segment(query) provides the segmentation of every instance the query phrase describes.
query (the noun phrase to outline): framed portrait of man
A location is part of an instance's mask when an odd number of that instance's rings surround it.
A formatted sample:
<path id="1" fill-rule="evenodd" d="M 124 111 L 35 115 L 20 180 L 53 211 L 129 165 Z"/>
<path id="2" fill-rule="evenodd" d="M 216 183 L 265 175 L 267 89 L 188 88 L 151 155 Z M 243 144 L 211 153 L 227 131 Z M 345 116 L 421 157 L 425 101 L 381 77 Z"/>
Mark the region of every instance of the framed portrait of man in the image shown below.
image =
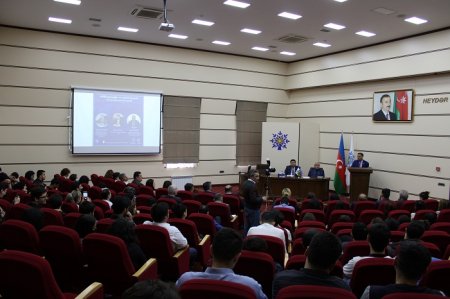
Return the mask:
<path id="1" fill-rule="evenodd" d="M 378 122 L 388 121 L 403 122 L 412 122 L 413 100 L 414 95 L 413 90 L 397 90 L 395 91 L 389 91 L 375 92 L 373 98 L 373 121 Z"/>

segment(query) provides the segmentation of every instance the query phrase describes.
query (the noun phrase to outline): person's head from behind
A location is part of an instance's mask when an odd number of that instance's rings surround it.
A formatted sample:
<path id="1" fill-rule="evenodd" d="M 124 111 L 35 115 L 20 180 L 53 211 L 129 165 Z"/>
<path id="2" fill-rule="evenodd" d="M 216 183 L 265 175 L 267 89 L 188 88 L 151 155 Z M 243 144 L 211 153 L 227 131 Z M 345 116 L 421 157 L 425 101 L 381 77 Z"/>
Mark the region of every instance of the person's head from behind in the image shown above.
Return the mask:
<path id="1" fill-rule="evenodd" d="M 121 299 L 181 299 L 177 291 L 174 286 L 168 283 L 158 280 L 144 280 L 136 283 L 131 287 L 126 290 L 122 295 Z"/>
<path id="2" fill-rule="evenodd" d="M 184 204 L 180 203 L 176 203 L 176 204 L 172 206 L 173 215 L 175 218 L 184 219 L 187 217 L 187 208 Z"/>
<path id="3" fill-rule="evenodd" d="M 119 179 L 120 173 L 121 172 L 114 172 L 112 176 L 112 179 L 115 181 Z"/>
<path id="4" fill-rule="evenodd" d="M 80 238 L 84 238 L 85 237 L 89 234 L 95 231 L 96 227 L 96 221 L 95 217 L 91 214 L 84 214 L 79 217 L 75 227 L 76 232 L 77 231 Z"/>
<path id="5" fill-rule="evenodd" d="M 110 200 L 111 198 L 111 193 L 109 189 L 107 188 L 103 188 L 101 192 L 101 199 L 106 200 Z"/>
<path id="6" fill-rule="evenodd" d="M 77 179 L 77 174 L 73 173 L 74 174 L 70 174 L 69 179 L 70 181 L 75 182 Z"/>
<path id="7" fill-rule="evenodd" d="M 223 203 L 223 195 L 219 193 L 218 193 L 214 195 L 213 201 L 216 202 Z"/>
<path id="8" fill-rule="evenodd" d="M 329 200 L 332 201 L 336 201 L 340 200 L 340 199 L 339 195 L 335 192 L 331 192 L 329 196 Z"/>
<path id="9" fill-rule="evenodd" d="M 389 112 L 391 105 L 391 97 L 387 94 L 385 94 L 381 96 L 380 101 L 380 109 L 384 111 L 385 113 Z"/>
<path id="10" fill-rule="evenodd" d="M 431 256 L 427 248 L 417 242 L 413 241 L 409 241 L 405 240 L 407 241 L 401 242 L 400 248 L 397 256 L 395 260 L 396 278 L 396 283 L 405 283 L 413 285 L 416 285 L 417 281 L 422 277 L 431 261 Z"/>
<path id="11" fill-rule="evenodd" d="M 313 213 L 307 212 L 309 213 L 305 213 L 303 216 L 302 220 L 305 221 L 315 221 L 316 219 L 315 215 Z"/>
<path id="12" fill-rule="evenodd" d="M 389 218 L 385 219 L 385 222 L 388 227 L 390 231 L 396 231 L 398 229 L 399 225 L 398 220 L 394 219 L 396 218 L 388 217 Z"/>
<path id="13" fill-rule="evenodd" d="M 163 202 L 160 202 L 153 206 L 153 207 L 151 211 L 151 214 L 154 222 L 159 223 L 167 222 L 167 220 L 169 216 L 169 206 L 167 203 Z"/>
<path id="14" fill-rule="evenodd" d="M 264 239 L 257 237 L 249 237 L 251 238 L 247 238 L 244 242 L 243 249 L 248 251 L 259 252 L 266 252 L 268 251 L 268 247 L 267 243 Z"/>
<path id="15" fill-rule="evenodd" d="M 352 234 L 353 240 L 367 240 L 368 231 L 366 226 L 364 223 L 360 222 L 357 222 L 353 224 L 352 229 Z"/>
<path id="16" fill-rule="evenodd" d="M 166 188 L 166 189 L 173 184 L 172 183 L 172 182 L 168 180 L 167 180 L 163 182 L 163 184 L 162 188 Z"/>
<path id="17" fill-rule="evenodd" d="M 389 242 L 390 237 L 390 233 L 389 229 L 385 223 L 374 223 L 376 224 L 371 224 L 368 230 L 368 236 L 367 238 L 372 251 L 379 253 L 384 253 L 384 251 Z"/>
<path id="18" fill-rule="evenodd" d="M 142 181 L 143 177 L 142 178 L 142 173 L 139 171 L 135 171 L 133 175 L 133 180 L 140 182 Z"/>
<path id="19" fill-rule="evenodd" d="M 168 195 L 172 196 L 176 196 L 177 192 L 177 188 L 174 186 L 172 185 L 168 187 L 167 190 Z"/>
<path id="20" fill-rule="evenodd" d="M 317 234 L 321 232 L 317 229 L 313 228 L 309 229 L 302 235 L 302 243 L 305 248 L 309 247 L 310 244 L 313 238 L 316 234 Z"/>
<path id="21" fill-rule="evenodd" d="M 145 184 L 145 186 L 150 187 L 154 189 L 154 179 L 151 179 L 151 178 L 147 180 Z"/>
<path id="22" fill-rule="evenodd" d="M 24 177 L 28 180 L 34 180 L 34 178 L 35 172 L 31 170 L 27 171 L 24 175 Z"/>
<path id="23" fill-rule="evenodd" d="M 436 222 L 437 221 L 437 217 L 436 213 L 432 212 L 431 212 L 424 214 L 424 219 L 430 226 Z"/>
<path id="24" fill-rule="evenodd" d="M 60 209 L 62 204 L 63 200 L 62 196 L 59 194 L 53 194 L 48 200 L 49 207 L 53 209 Z"/>
<path id="25" fill-rule="evenodd" d="M 340 242 L 337 237 L 333 234 L 329 232 L 320 232 L 315 235 L 312 240 L 305 254 L 306 258 L 305 268 L 309 269 L 325 271 L 325 272 L 329 273 L 335 265 L 336 262 L 342 253 L 342 247 Z"/>
<path id="26" fill-rule="evenodd" d="M 89 184 L 89 177 L 85 175 L 82 175 L 79 179 L 78 183 L 79 182 L 81 184 Z"/>
<path id="27" fill-rule="evenodd" d="M 399 193 L 399 199 L 398 199 L 399 201 L 406 200 L 408 199 L 409 195 L 408 191 L 404 190 L 400 190 Z"/>
<path id="28" fill-rule="evenodd" d="M 398 220 L 399 224 L 399 225 L 406 222 L 410 222 L 411 220 L 410 216 L 408 215 L 400 215 L 397 220 Z"/>
<path id="29" fill-rule="evenodd" d="M 184 190 L 186 191 L 193 192 L 194 190 L 194 185 L 191 183 L 186 183 L 184 186 Z"/>
<path id="30" fill-rule="evenodd" d="M 93 215 L 94 214 L 95 206 L 93 203 L 85 200 L 79 205 L 79 213 L 84 214 L 89 214 Z"/>
<path id="31" fill-rule="evenodd" d="M 63 168 L 60 172 L 60 175 L 63 177 L 69 178 L 67 177 L 70 175 L 71 171 L 67 168 Z"/>
<path id="32" fill-rule="evenodd" d="M 112 224 L 108 231 L 109 234 L 116 236 L 120 238 L 127 244 L 133 243 L 137 243 L 137 237 L 135 233 L 134 223 L 123 218 L 117 218 Z"/>
<path id="33" fill-rule="evenodd" d="M 207 205 L 201 205 L 198 212 L 204 214 L 209 214 L 209 210 Z"/>
<path id="34" fill-rule="evenodd" d="M 407 227 L 406 230 L 405 239 L 409 239 L 416 240 L 420 239 L 423 234 L 425 231 L 425 226 L 423 222 L 418 220 L 414 220 L 416 221 L 412 221 Z"/>
<path id="35" fill-rule="evenodd" d="M 243 240 L 240 234 L 236 231 L 230 228 L 222 228 L 215 236 L 212 245 L 213 266 L 218 267 L 218 266 L 226 268 L 233 268 L 237 261 L 240 255 L 243 245 Z"/>
<path id="36" fill-rule="evenodd" d="M 131 204 L 131 202 L 129 198 L 124 196 L 116 196 L 114 200 L 114 202 L 112 206 L 113 213 L 116 215 L 122 215 L 122 216 L 126 215 L 127 212 L 129 207 Z"/>
<path id="37" fill-rule="evenodd" d="M 426 209 L 426 206 L 424 201 L 419 200 L 415 202 L 415 210 L 417 211 Z"/>
<path id="38" fill-rule="evenodd" d="M 424 192 L 419 193 L 419 196 L 421 200 L 425 200 L 429 199 L 429 193 L 431 192 L 427 191 L 422 191 Z"/>
<path id="39" fill-rule="evenodd" d="M 338 222 L 352 222 L 351 217 L 348 215 L 347 215 L 343 214 L 345 215 L 340 215 L 338 218 Z"/>
<path id="40" fill-rule="evenodd" d="M 119 180 L 123 182 L 127 182 L 128 180 L 128 178 L 126 174 L 124 173 L 120 173 L 118 177 Z"/>
<path id="41" fill-rule="evenodd" d="M 232 194 L 232 186 L 230 185 L 226 185 L 224 188 L 224 193 L 227 194 Z"/>
<path id="42" fill-rule="evenodd" d="M 35 227 L 38 232 L 43 226 L 43 213 L 39 208 L 31 207 L 30 207 L 23 212 L 22 216 L 22 220 L 31 224 Z"/>
<path id="43" fill-rule="evenodd" d="M 382 197 L 385 199 L 389 199 L 390 195 L 390 191 L 391 192 L 389 188 L 384 188 L 383 190 L 382 188 L 381 194 L 382 192 Z"/>
<path id="44" fill-rule="evenodd" d="M 207 191 L 211 191 L 212 187 L 212 183 L 209 181 L 205 181 L 207 182 L 204 182 L 202 186 L 204 191 L 207 192 Z"/>
<path id="45" fill-rule="evenodd" d="M 249 173 L 249 179 L 250 179 L 255 182 L 258 182 L 260 177 L 260 175 L 258 171 L 253 169 L 251 169 Z"/>
<path id="46" fill-rule="evenodd" d="M 316 194 L 313 192 L 308 192 L 306 198 L 310 200 L 316 200 L 317 198 L 316 199 Z"/>
<path id="47" fill-rule="evenodd" d="M 267 211 L 262 214 L 261 217 L 261 223 L 267 223 L 273 225 L 275 225 L 276 221 L 277 214 L 276 214 L 275 210 L 270 210 L 272 211 Z"/>

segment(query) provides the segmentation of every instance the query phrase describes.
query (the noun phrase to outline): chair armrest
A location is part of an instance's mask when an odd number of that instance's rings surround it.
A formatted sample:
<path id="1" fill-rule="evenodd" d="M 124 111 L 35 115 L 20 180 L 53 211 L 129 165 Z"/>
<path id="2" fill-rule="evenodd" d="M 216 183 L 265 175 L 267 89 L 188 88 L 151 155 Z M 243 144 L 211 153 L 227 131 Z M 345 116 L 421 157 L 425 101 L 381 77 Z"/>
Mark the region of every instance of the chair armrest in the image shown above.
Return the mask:
<path id="1" fill-rule="evenodd" d="M 140 281 L 148 279 L 156 279 L 158 278 L 157 269 L 157 261 L 155 258 L 151 258 L 147 260 L 147 261 L 140 269 L 133 274 L 133 277 L 138 281 Z"/>
<path id="2" fill-rule="evenodd" d="M 237 215 L 231 215 L 230 218 L 230 222 L 232 223 L 236 221 L 238 217 Z"/>
<path id="3" fill-rule="evenodd" d="M 98 282 L 94 282 L 91 284 L 78 295 L 74 298 L 77 299 L 103 299 L 104 297 L 103 285 Z"/>
<path id="4" fill-rule="evenodd" d="M 199 254 L 199 260 L 203 267 L 207 266 L 211 258 L 211 236 L 209 235 L 205 235 L 201 241 L 197 246 L 198 256 Z"/>
<path id="5" fill-rule="evenodd" d="M 176 258 L 180 258 L 183 254 L 184 252 L 188 252 L 189 248 L 189 246 L 184 247 L 186 248 L 181 249 L 174 254 L 173 257 Z"/>
<path id="6" fill-rule="evenodd" d="M 210 241 L 210 235 L 205 235 L 201 241 L 200 241 L 198 245 L 200 246 L 204 246 L 207 241 L 211 242 Z"/>

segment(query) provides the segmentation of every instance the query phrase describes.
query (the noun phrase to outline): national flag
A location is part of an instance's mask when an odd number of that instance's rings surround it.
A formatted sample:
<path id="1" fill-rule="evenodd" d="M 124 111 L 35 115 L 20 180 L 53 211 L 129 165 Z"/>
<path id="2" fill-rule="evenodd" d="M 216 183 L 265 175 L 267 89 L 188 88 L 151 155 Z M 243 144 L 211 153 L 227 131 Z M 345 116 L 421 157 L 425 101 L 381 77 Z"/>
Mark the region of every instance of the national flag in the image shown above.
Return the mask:
<path id="1" fill-rule="evenodd" d="M 408 120 L 409 118 L 409 109 L 410 109 L 409 105 L 408 92 L 406 91 L 396 91 L 395 93 L 394 106 L 394 110 L 393 110 L 396 115 L 396 119 L 399 120 Z"/>
<path id="2" fill-rule="evenodd" d="M 343 133 L 341 133 L 341 135 L 339 147 L 337 157 L 335 173 L 334 184 L 335 191 L 339 194 L 343 194 L 346 193 L 346 178 L 345 174 L 346 170 L 345 157 L 344 144 L 343 137 Z"/>
<path id="3" fill-rule="evenodd" d="M 350 143 L 350 147 L 348 155 L 348 160 L 346 172 L 346 181 L 347 187 L 350 186 L 350 173 L 348 169 L 349 166 L 350 168 L 353 163 L 354 159 L 354 155 L 353 138 L 353 133 L 351 136 Z"/>

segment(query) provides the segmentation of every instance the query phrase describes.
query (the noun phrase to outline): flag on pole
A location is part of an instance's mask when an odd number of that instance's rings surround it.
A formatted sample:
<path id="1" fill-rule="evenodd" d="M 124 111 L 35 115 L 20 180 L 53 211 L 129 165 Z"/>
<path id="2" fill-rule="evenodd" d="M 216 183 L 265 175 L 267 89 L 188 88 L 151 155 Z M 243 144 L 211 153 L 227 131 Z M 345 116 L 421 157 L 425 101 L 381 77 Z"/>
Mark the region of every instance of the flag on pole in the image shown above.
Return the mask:
<path id="1" fill-rule="evenodd" d="M 409 108 L 410 110 L 409 104 L 408 95 L 407 91 L 396 91 L 395 93 L 394 106 L 394 110 L 393 110 L 396 115 L 396 119 L 399 120 L 408 120 L 409 114 Z"/>
<path id="2" fill-rule="evenodd" d="M 347 187 L 350 186 L 350 173 L 348 169 L 349 166 L 350 168 L 353 163 L 354 159 L 354 154 L 353 137 L 353 133 L 352 133 L 350 141 L 350 147 L 348 155 L 348 160 L 346 172 L 346 183 Z"/>
<path id="3" fill-rule="evenodd" d="M 334 184 L 335 191 L 339 194 L 343 194 L 346 193 L 346 178 L 345 174 L 346 170 L 345 157 L 344 144 L 343 137 L 343 133 L 341 133 L 340 142 L 337 157 L 335 173 Z"/>

